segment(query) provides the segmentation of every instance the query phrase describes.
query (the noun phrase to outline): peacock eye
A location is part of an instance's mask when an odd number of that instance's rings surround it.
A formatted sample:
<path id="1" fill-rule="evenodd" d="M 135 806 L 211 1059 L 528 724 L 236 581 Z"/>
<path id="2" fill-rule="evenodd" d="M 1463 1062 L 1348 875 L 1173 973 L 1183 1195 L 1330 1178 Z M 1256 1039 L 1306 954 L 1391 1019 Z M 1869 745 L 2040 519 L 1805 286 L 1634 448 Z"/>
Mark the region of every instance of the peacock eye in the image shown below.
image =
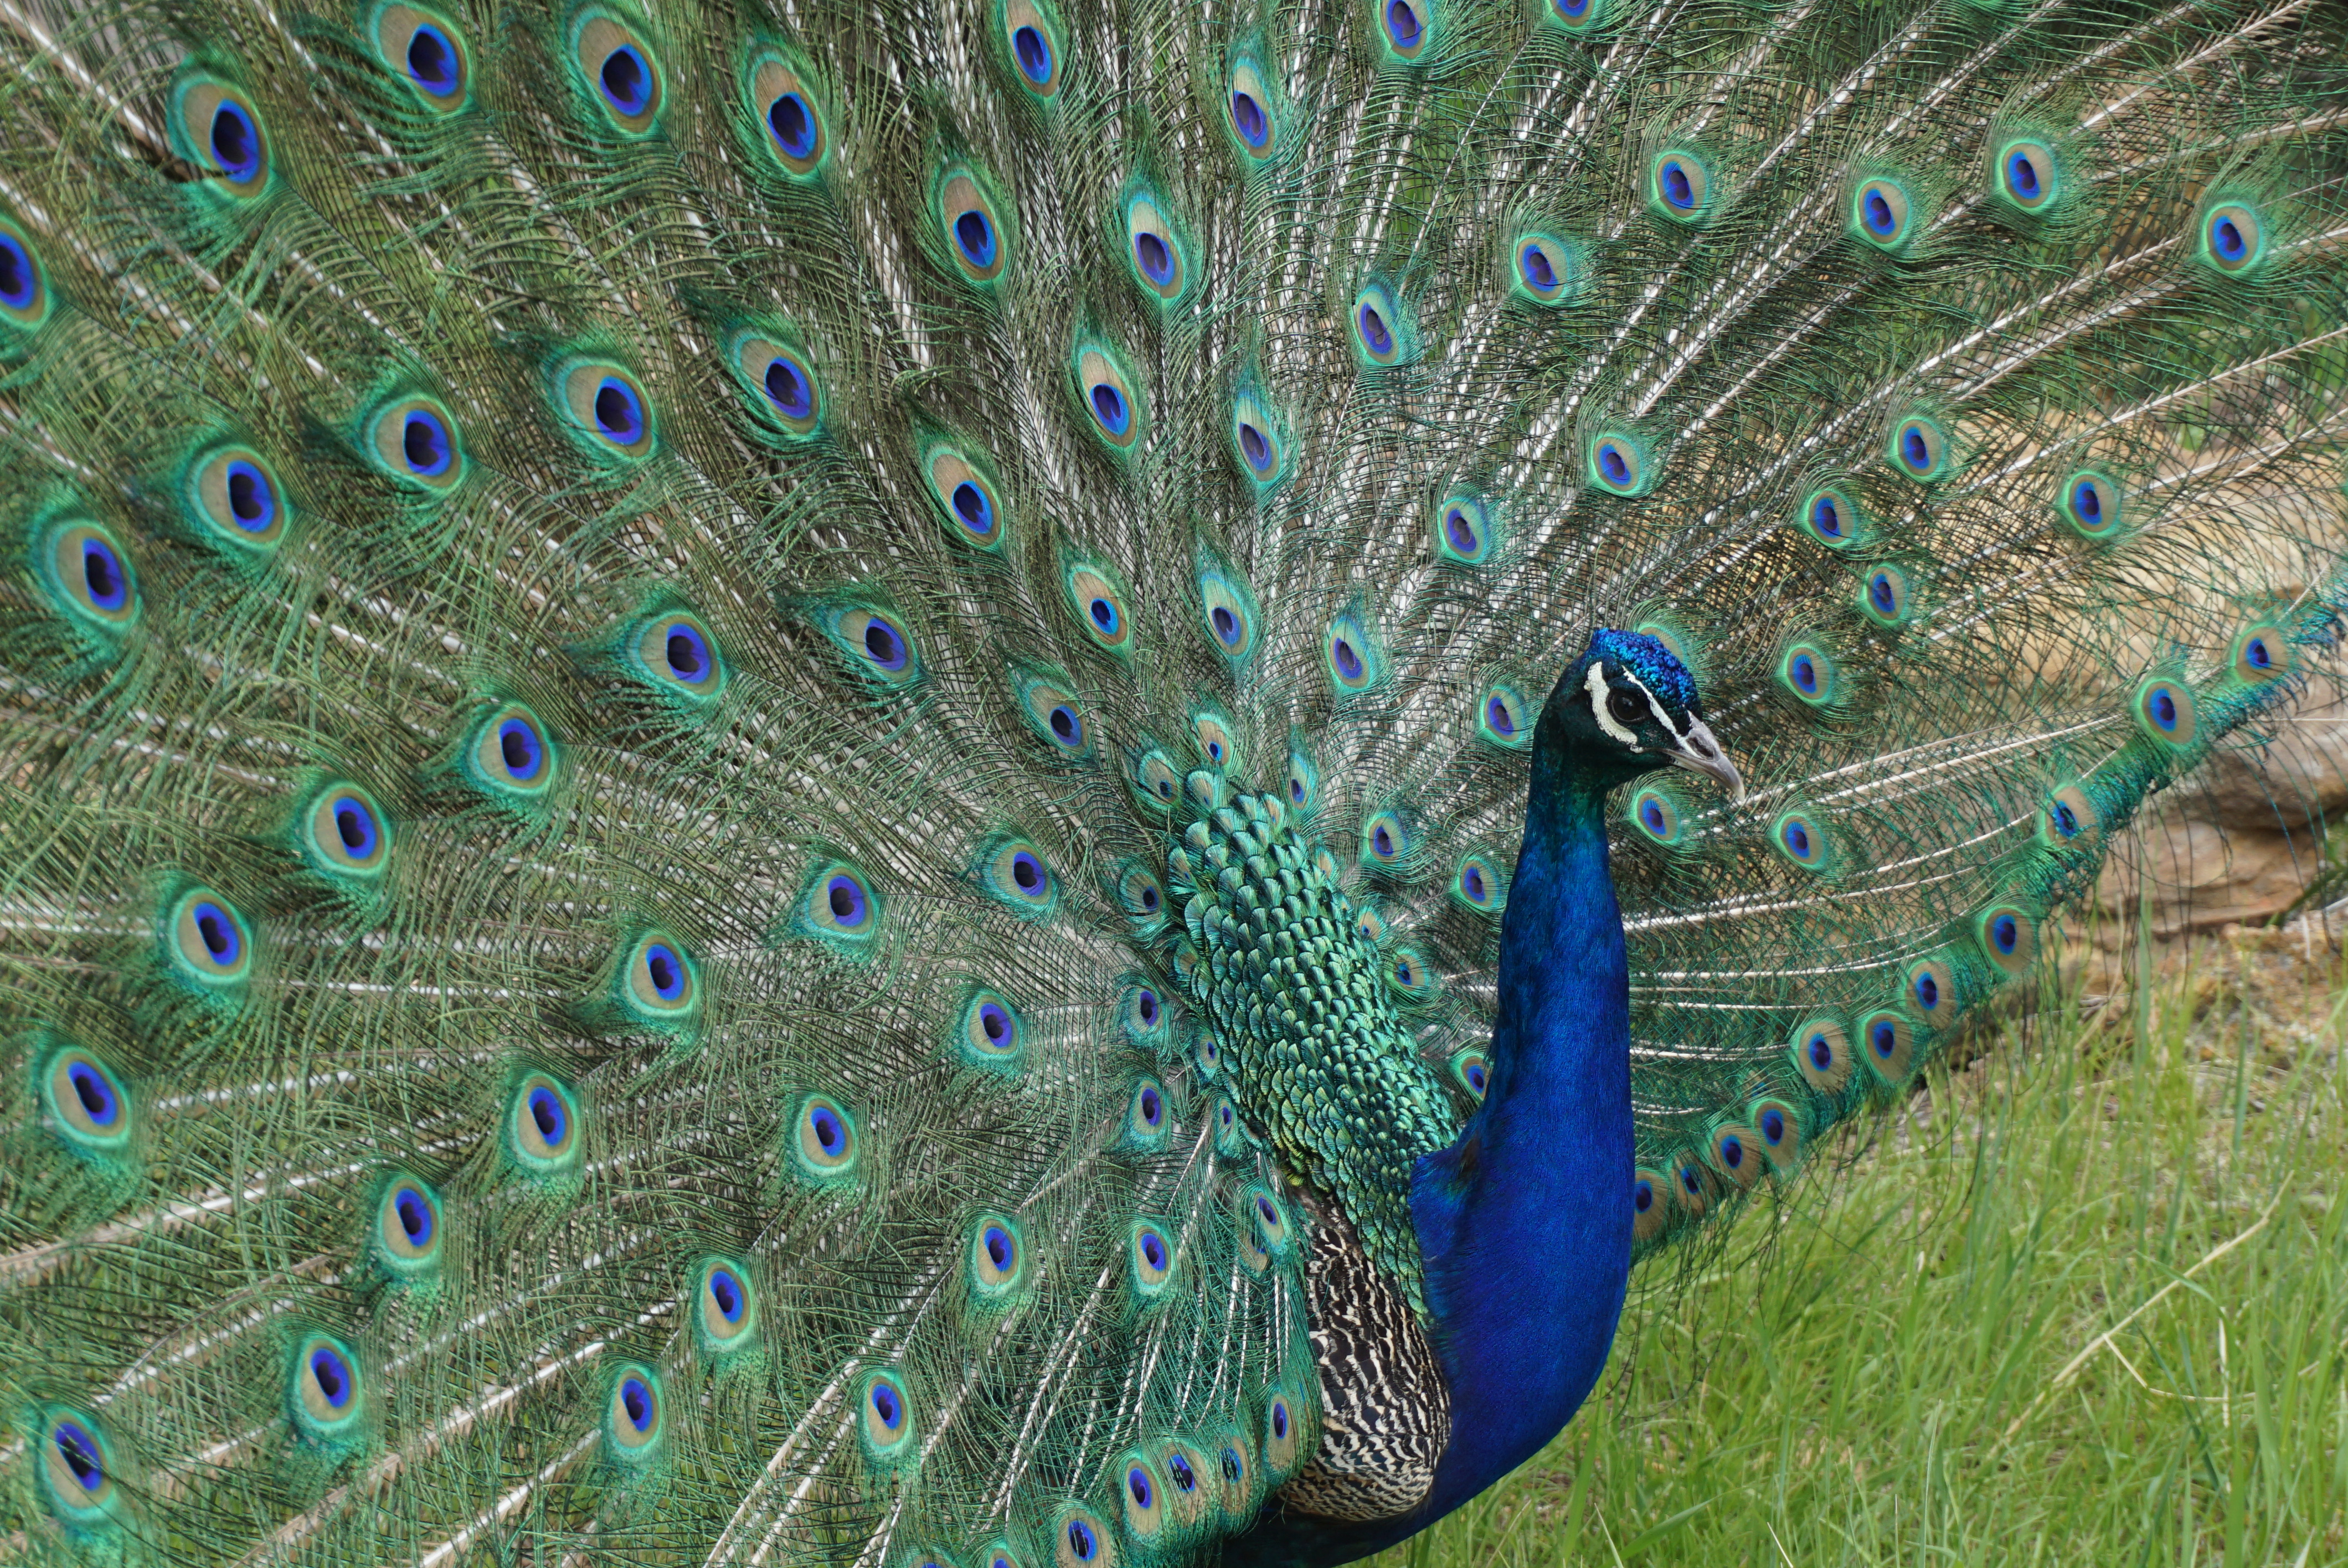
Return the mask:
<path id="1" fill-rule="evenodd" d="M 1649 716 L 1649 705 L 1644 694 L 1634 690 L 1615 690 L 1609 694 L 1608 710 L 1615 720 L 1627 726 L 1638 723 Z"/>

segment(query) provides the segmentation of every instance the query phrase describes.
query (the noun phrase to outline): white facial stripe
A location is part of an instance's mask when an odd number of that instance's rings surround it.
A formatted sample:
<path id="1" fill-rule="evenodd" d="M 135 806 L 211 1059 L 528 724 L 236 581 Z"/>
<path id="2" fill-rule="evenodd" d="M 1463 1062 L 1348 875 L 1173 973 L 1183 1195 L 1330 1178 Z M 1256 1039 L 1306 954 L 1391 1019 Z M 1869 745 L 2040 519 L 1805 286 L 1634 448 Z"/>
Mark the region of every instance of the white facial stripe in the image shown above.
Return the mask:
<path id="1" fill-rule="evenodd" d="M 1604 733 L 1627 748 L 1639 750 L 1637 735 L 1615 721 L 1608 711 L 1609 687 L 1601 663 L 1592 661 L 1587 672 L 1585 684 L 1596 721 Z"/>

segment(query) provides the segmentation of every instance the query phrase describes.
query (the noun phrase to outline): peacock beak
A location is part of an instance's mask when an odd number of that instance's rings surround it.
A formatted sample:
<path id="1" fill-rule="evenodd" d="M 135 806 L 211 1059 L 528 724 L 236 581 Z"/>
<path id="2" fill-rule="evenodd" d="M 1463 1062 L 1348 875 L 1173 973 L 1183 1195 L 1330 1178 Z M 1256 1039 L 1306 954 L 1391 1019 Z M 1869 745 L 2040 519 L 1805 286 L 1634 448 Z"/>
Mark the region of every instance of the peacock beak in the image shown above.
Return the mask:
<path id="1" fill-rule="evenodd" d="M 1704 723 L 1699 720 L 1691 720 L 1685 733 L 1680 737 L 1682 745 L 1664 753 L 1672 764 L 1711 776 L 1724 784 L 1732 801 L 1741 800 L 1746 791 L 1739 773 Z"/>

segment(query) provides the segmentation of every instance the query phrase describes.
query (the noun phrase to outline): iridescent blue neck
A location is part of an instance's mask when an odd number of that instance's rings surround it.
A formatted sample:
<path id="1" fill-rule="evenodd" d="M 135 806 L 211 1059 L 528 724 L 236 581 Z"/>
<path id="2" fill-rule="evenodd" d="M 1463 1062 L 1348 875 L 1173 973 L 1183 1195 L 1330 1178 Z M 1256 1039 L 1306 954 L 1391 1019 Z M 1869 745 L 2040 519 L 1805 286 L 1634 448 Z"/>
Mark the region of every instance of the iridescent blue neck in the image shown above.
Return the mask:
<path id="1" fill-rule="evenodd" d="M 1451 1436 L 1430 1495 L 1407 1523 L 1414 1530 L 1455 1508 L 1540 1450 L 1581 1405 L 1603 1368 L 1624 1299 L 1630 1264 L 1633 1142 L 1630 1090 L 1627 962 L 1621 918 L 1609 868 L 1603 804 L 1611 779 L 1591 778 L 1546 746 L 1537 752 L 1526 829 L 1503 924 L 1489 1090 L 1457 1144 L 1418 1162 L 1411 1204 L 1426 1266 L 1428 1303 L 1451 1399 Z"/>

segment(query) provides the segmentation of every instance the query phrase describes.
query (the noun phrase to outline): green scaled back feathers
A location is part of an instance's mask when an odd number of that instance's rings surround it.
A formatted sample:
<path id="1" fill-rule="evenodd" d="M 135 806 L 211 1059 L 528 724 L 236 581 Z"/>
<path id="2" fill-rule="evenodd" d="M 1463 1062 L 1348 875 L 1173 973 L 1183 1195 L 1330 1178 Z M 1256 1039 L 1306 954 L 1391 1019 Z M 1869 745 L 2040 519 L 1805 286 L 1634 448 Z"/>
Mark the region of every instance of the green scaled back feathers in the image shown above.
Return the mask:
<path id="1" fill-rule="evenodd" d="M 1966 1009 L 2016 979 L 2150 793 L 2263 728 L 2318 680 L 2346 603 L 2348 34 L 2320 6 L 1996 0 L 1312 0 L 1286 7 L 963 0 L 924 5 L 0 0 L 0 1556 L 47 1563 L 815 1563 L 1108 1568 L 1207 1553 L 1312 1467 L 1324 1417 L 1306 1296 L 1313 1237 L 1346 1232 L 1404 1298 L 1423 1305 L 1405 1184 L 1414 1153 L 1451 1142 L 1488 1089 L 1496 954 L 1542 698 L 1601 623 L 1651 631 L 1681 656 L 1747 794 L 1658 774 L 1610 806 L 1631 968 L 1638 1170 L 1622 1224 L 1653 1250 L 1797 1173 L 1807 1142 L 1905 1088 Z"/>

